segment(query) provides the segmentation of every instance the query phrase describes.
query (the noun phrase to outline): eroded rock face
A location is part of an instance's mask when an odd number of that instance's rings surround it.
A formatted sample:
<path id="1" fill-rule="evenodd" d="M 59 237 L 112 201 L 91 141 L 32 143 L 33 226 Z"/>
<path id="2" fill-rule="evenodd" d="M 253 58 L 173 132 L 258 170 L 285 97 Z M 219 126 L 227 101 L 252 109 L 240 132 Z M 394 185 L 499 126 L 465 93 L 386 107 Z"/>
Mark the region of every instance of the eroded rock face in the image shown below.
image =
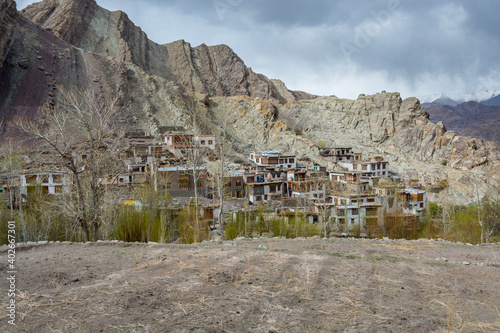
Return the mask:
<path id="1" fill-rule="evenodd" d="M 264 75 L 254 73 L 227 45 L 210 46 L 202 45 L 194 47 L 182 40 L 163 45 L 159 45 L 148 39 L 146 34 L 131 22 L 126 14 L 120 11 L 110 12 L 98 6 L 94 0 L 45 0 L 29 6 L 21 12 L 23 16 L 52 32 L 57 36 L 73 45 L 95 53 L 111 56 L 119 61 L 136 65 L 147 73 L 158 76 L 178 84 L 184 92 L 198 92 L 214 96 L 230 96 L 245 95 L 269 100 L 276 104 L 296 101 L 296 96 L 282 86 L 278 87 Z M 301 94 L 300 98 L 308 98 L 309 94 Z"/>
<path id="2" fill-rule="evenodd" d="M 12 34 L 17 24 L 18 17 L 18 13 L 14 2 L 10 0 L 4 0 L 0 2 L 0 51 L 6 49 L 9 42 Z M 0 52 L 0 64 L 3 64 L 6 55 L 2 52 Z"/>
<path id="3" fill-rule="evenodd" d="M 433 163 L 444 163 L 453 167 L 467 170 L 477 166 L 485 164 L 488 160 L 488 150 L 482 140 L 468 138 L 457 135 L 453 132 L 447 131 L 442 123 L 434 124 L 428 120 L 428 115 L 416 98 L 401 99 L 399 93 L 379 93 L 371 96 L 361 96 L 356 100 L 341 99 L 333 97 L 323 97 L 312 100 L 286 104 L 279 109 L 279 119 L 290 127 L 298 128 L 316 141 L 322 140 L 326 142 L 328 146 L 366 146 L 382 150 L 385 146 L 390 147 L 392 151 L 397 152 L 410 158 Z"/>
<path id="4" fill-rule="evenodd" d="M 446 192 L 446 196 L 453 197 L 456 202 L 466 202 L 472 199 L 472 191 L 478 182 L 481 192 L 487 187 L 485 180 L 489 179 L 490 183 L 499 183 L 498 175 L 490 171 L 497 168 L 499 159 L 498 150 L 491 144 L 482 140 L 457 135 L 454 131 L 447 131 L 442 122 L 435 124 L 429 121 L 429 117 L 416 98 L 401 99 L 399 93 L 382 93 L 368 96 L 360 95 L 357 100 L 342 99 L 334 97 L 321 97 L 311 100 L 289 103 L 278 108 L 277 120 L 282 123 L 292 132 L 301 132 L 313 143 L 324 140 L 329 147 L 351 147 L 368 155 L 380 155 L 390 161 L 391 169 L 407 179 L 416 178 L 423 182 L 436 183 L 444 179 L 449 180 L 451 190 Z M 311 150 L 312 156 L 317 152 Z"/>

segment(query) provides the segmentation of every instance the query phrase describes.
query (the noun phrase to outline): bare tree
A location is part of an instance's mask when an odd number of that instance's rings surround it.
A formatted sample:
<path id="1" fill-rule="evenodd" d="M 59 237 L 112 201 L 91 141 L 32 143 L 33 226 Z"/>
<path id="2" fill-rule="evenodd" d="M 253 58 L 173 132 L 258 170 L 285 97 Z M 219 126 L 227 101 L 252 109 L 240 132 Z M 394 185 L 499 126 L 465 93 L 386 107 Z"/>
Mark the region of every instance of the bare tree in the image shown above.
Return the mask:
<path id="1" fill-rule="evenodd" d="M 320 210 L 322 214 L 323 222 L 323 226 L 324 238 L 328 237 L 329 229 L 329 222 L 331 214 L 331 209 L 336 206 L 333 204 L 332 195 L 339 193 L 344 190 L 345 186 L 341 183 L 330 179 L 324 179 L 321 190 L 321 195 L 317 200 Z"/>
<path id="2" fill-rule="evenodd" d="M 198 183 L 203 174 L 200 168 L 206 156 L 205 151 L 200 147 L 200 143 L 195 138 L 200 136 L 205 126 L 203 124 L 198 116 L 198 110 L 199 108 L 194 96 L 188 95 L 186 98 L 186 108 L 189 118 L 189 125 L 193 134 L 189 138 L 185 137 L 187 141 L 184 144 L 184 149 L 182 149 L 181 154 L 186 161 L 189 167 L 187 169 L 189 174 L 192 176 L 193 182 L 195 201 L 195 226 L 194 241 L 195 243 L 200 241 L 200 227 Z"/>
<path id="3" fill-rule="evenodd" d="M 228 140 L 228 136 L 227 119 L 223 119 L 225 120 L 221 120 L 221 126 L 220 131 L 217 136 L 217 147 L 215 151 L 215 155 L 218 161 L 212 163 L 212 173 L 215 183 L 217 187 L 217 192 L 219 200 L 219 222 L 221 233 L 221 237 L 224 241 L 224 211 L 225 189 L 225 181 L 227 164 L 229 157 L 231 153 L 232 147 Z"/>
<path id="4" fill-rule="evenodd" d="M 15 217 L 14 216 L 14 208 L 15 188 L 14 186 L 16 182 L 19 182 L 20 173 L 23 166 L 23 162 L 21 157 L 19 153 L 19 149 L 14 148 L 13 140 L 5 140 L 0 148 L 0 175 L 3 175 L 5 178 L 7 186 L 8 198 L 9 205 L 11 218 Z M 19 197 L 20 199 L 20 192 Z"/>
<path id="5" fill-rule="evenodd" d="M 482 230 L 485 236 L 485 242 L 490 242 L 490 237 L 496 233 L 498 236 L 500 233 L 500 187 L 496 186 L 491 186 L 486 194 L 481 201 L 482 208 L 483 212 L 482 220 L 483 220 Z M 480 207 L 478 203 L 478 211 Z"/>
<path id="6" fill-rule="evenodd" d="M 104 192 L 103 180 L 117 168 L 116 157 L 117 149 L 121 142 L 123 131 L 119 130 L 117 99 L 108 98 L 91 90 L 66 90 L 60 89 L 55 105 L 45 104 L 34 121 L 23 119 L 17 121 L 18 127 L 38 139 L 42 149 L 50 151 L 55 154 L 58 164 L 71 172 L 73 180 L 74 190 L 69 192 L 69 200 L 63 201 L 63 209 L 67 215 L 76 221 L 82 231 L 85 242 L 92 240 L 96 242 L 99 238 L 99 230 L 102 224 L 102 208 Z"/>

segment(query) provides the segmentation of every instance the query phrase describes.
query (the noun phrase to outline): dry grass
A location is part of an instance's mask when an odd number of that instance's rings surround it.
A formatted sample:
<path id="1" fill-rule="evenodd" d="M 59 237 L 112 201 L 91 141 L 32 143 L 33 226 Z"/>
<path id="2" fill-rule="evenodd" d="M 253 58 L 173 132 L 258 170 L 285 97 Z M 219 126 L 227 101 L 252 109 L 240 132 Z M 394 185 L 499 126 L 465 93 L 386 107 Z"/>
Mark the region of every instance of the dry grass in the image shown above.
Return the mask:
<path id="1" fill-rule="evenodd" d="M 98 256 L 95 249 L 73 245 L 65 251 L 68 266 L 85 250 L 89 268 L 69 270 L 60 275 L 44 275 L 43 266 L 26 266 L 37 271 L 31 275 L 50 276 L 48 281 L 31 280 L 36 286 L 20 285 L 19 312 L 20 326 L 32 331 L 73 331 L 94 332 L 98 326 L 109 332 L 158 332 L 188 330 L 239 332 L 243 331 L 314 332 L 329 332 L 349 328 L 362 332 L 380 331 L 435 332 L 492 332 L 500 330 L 500 269 L 495 267 L 451 265 L 446 263 L 430 264 L 428 259 L 417 259 L 418 244 L 412 243 L 400 245 L 415 256 L 411 260 L 401 257 L 402 248 L 345 240 L 334 242 L 307 240 L 292 241 L 272 239 L 264 241 L 268 249 L 259 248 L 262 242 L 244 241 L 232 247 L 209 244 L 190 246 L 133 246 L 121 248 L 119 256 Z M 425 246 L 426 256 L 442 257 L 447 248 Z M 454 255 L 458 258 L 480 252 L 481 248 L 471 247 Z M 20 260 L 36 261 L 37 256 L 45 256 L 43 247 Z M 447 252 L 446 257 L 452 257 L 454 252 Z M 494 260 L 490 254 L 485 259 Z"/>

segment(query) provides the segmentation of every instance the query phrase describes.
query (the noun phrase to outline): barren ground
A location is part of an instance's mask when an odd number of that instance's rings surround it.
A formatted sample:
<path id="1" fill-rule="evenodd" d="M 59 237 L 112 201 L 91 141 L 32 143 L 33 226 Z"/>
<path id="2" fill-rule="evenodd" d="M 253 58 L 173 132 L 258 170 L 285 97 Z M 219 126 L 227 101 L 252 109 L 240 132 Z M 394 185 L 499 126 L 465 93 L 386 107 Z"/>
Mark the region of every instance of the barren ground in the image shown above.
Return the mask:
<path id="1" fill-rule="evenodd" d="M 273 238 L 190 245 L 166 245 L 104 242 L 83 244 L 77 243 L 57 243 L 17 246 L 17 315 L 15 328 L 7 324 L 5 305 L 1 307 L 0 332 L 500 332 L 500 245 L 473 246 L 435 241 L 393 241 L 333 238 L 328 240 L 314 239 L 289 240 Z M 2 304 L 6 304 L 8 284 L 5 278 L 0 278 Z M 6 246 L 0 248 L 3 260 L 0 264 L 3 277 L 7 275 Z"/>

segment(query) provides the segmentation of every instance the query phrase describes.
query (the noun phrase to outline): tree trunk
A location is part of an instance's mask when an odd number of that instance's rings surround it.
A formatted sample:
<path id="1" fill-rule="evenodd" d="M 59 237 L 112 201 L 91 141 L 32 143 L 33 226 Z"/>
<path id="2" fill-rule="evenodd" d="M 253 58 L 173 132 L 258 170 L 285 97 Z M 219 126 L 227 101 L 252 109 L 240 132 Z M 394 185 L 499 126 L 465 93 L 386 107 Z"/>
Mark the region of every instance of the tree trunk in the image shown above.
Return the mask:
<path id="1" fill-rule="evenodd" d="M 197 183 L 196 163 L 193 163 L 193 174 L 195 201 L 195 216 L 196 228 L 194 236 L 194 243 L 195 243 L 199 242 L 200 226 L 199 220 L 198 203 Z"/>
<path id="2" fill-rule="evenodd" d="M 220 195 L 220 204 L 219 217 L 219 221 L 221 233 L 221 238 L 223 242 L 225 240 L 224 233 L 224 209 L 224 202 L 223 195 L 224 194 Z"/>
<path id="3" fill-rule="evenodd" d="M 13 197 L 13 191 L 11 187 L 9 187 L 9 197 L 10 211 L 11 219 L 14 219 L 14 214 Z M 21 198 L 21 195 L 18 197 Z M 20 202 L 18 203 L 20 206 Z M 20 201 L 22 200 L 18 200 Z"/>
<path id="4" fill-rule="evenodd" d="M 225 151 L 224 153 L 225 135 L 223 141 L 221 144 L 221 155 L 220 160 L 221 164 L 220 173 L 219 197 L 220 203 L 219 222 L 221 231 L 221 238 L 223 242 L 225 240 L 224 233 L 224 210 L 223 212 L 224 206 L 224 188 L 225 184 L 224 181 L 224 177 Z"/>
<path id="5" fill-rule="evenodd" d="M 88 224 L 86 210 L 85 199 L 81 185 L 81 184 L 77 170 L 74 168 L 72 170 L 75 178 L 75 182 L 77 187 L 78 205 L 79 209 L 79 215 L 78 219 L 84 235 L 84 242 L 89 242 L 90 240 L 90 233 L 88 228 Z"/>
<path id="6" fill-rule="evenodd" d="M 90 240 L 90 234 L 88 228 L 88 226 L 86 222 L 83 218 L 79 217 L 78 220 L 79 223 L 83 233 L 84 237 L 84 242 L 89 242 Z"/>
<path id="7" fill-rule="evenodd" d="M 92 224 L 93 238 L 93 242 L 97 242 L 99 239 L 99 235 L 100 223 L 95 222 Z"/>

